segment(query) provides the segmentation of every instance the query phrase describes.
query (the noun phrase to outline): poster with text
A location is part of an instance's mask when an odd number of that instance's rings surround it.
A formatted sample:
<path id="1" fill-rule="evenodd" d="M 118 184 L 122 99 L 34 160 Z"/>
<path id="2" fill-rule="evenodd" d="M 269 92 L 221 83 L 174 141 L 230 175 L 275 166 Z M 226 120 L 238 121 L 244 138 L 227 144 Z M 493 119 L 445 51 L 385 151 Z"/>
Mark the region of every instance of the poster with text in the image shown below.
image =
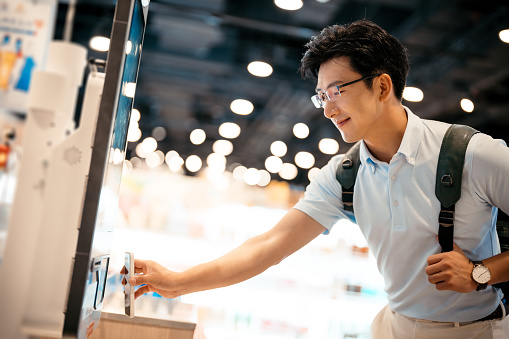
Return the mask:
<path id="1" fill-rule="evenodd" d="M 26 113 L 27 98 L 32 76 L 35 69 L 39 69 L 44 66 L 49 44 L 53 33 L 56 4 L 50 3 L 19 0 L 0 0 L 0 109 L 20 113 Z"/>

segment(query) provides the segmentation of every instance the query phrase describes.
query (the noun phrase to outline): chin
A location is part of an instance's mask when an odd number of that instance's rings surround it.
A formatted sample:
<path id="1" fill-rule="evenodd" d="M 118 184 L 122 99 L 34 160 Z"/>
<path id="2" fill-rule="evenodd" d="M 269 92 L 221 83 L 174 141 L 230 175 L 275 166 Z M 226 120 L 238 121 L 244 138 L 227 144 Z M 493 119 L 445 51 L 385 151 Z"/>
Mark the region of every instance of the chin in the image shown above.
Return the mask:
<path id="1" fill-rule="evenodd" d="M 347 143 L 354 143 L 360 140 L 361 139 L 357 138 L 356 137 L 349 134 L 344 133 L 343 131 L 339 130 L 343 140 Z"/>

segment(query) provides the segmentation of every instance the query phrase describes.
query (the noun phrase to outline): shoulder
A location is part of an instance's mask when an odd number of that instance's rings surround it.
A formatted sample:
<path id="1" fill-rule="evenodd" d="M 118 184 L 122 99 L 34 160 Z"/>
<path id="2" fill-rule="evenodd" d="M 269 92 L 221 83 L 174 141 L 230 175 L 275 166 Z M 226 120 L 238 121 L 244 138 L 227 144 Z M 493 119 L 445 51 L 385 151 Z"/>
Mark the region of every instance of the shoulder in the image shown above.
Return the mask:
<path id="1" fill-rule="evenodd" d="M 320 170 L 311 181 L 312 184 L 313 182 L 314 181 L 318 181 L 325 182 L 336 181 L 336 175 L 337 169 L 341 162 L 344 156 L 344 154 L 340 154 L 332 157 L 326 165 L 320 169 Z"/>
<path id="2" fill-rule="evenodd" d="M 475 163 L 487 165 L 500 162 L 509 164 L 509 149 L 505 141 L 501 139 L 495 139 L 488 135 L 483 133 L 477 133 L 472 138 L 467 149 L 467 159 Z"/>

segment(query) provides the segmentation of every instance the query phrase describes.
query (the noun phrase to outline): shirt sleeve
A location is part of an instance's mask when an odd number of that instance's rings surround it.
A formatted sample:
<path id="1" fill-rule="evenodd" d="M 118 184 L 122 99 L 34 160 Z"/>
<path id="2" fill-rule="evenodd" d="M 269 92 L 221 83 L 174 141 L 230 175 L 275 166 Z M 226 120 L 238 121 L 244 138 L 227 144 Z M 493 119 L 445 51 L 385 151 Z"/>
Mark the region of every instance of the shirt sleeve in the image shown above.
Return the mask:
<path id="1" fill-rule="evenodd" d="M 507 214 L 509 214 L 509 149 L 504 141 L 499 139 L 494 139 L 487 135 L 483 134 L 479 134 L 475 136 L 477 142 L 474 143 L 472 158 L 472 191 L 484 202 L 499 208 Z"/>
<path id="2" fill-rule="evenodd" d="M 339 155 L 332 158 L 327 165 L 322 168 L 313 178 L 307 187 L 304 196 L 293 208 L 300 210 L 318 222 L 328 230 L 323 233 L 328 234 L 334 225 L 338 220 L 346 218 L 354 222 L 354 217 L 352 212 L 348 212 L 343 209 L 342 194 L 341 186 L 336 178 L 336 169 L 343 155 Z"/>

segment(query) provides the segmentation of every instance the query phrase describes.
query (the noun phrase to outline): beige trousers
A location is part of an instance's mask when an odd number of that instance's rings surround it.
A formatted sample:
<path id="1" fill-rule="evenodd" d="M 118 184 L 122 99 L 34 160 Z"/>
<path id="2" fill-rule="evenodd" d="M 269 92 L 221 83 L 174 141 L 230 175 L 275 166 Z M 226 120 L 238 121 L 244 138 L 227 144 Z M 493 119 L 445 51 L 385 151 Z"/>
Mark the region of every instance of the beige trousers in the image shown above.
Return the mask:
<path id="1" fill-rule="evenodd" d="M 452 322 L 436 322 L 411 318 L 402 315 L 391 310 L 388 305 L 380 311 L 373 321 L 371 328 L 372 339 L 509 339 L 509 315 L 502 320 L 494 320 L 479 322 L 456 323 Z"/>

